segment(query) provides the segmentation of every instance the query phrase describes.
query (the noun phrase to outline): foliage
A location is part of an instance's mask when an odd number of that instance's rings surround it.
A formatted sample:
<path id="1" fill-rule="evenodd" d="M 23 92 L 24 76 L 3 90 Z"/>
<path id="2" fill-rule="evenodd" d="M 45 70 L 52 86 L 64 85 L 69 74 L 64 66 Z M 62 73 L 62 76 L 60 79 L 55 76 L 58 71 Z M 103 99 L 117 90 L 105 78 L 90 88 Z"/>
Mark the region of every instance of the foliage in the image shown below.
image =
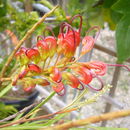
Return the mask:
<path id="1" fill-rule="evenodd" d="M 113 6 L 112 4 L 112 9 L 116 11 L 117 12 L 121 13 L 123 15 L 119 22 L 118 23 L 116 29 L 116 34 L 117 46 L 117 50 L 118 58 L 119 62 L 120 62 L 124 61 L 130 57 L 130 47 L 129 49 L 130 43 L 130 16 L 129 18 L 130 14 L 130 7 L 129 9 L 130 1 L 128 0 L 120 0 L 118 1 Z"/>
<path id="2" fill-rule="evenodd" d="M 8 116 L 17 112 L 16 108 L 15 107 L 10 105 L 6 105 L 2 102 L 0 102 L 0 119 L 3 119 Z"/>
<path id="3" fill-rule="evenodd" d="M 8 76 L 10 73 L 16 62 L 16 61 L 17 60 L 13 59 L 8 67 L 7 72 L 6 70 L 5 76 Z M 6 62 L 8 58 L 8 56 L 4 57 L 6 58 L 1 58 L 2 60 L 0 63 L 0 71 L 1 71 Z"/>
<path id="4" fill-rule="evenodd" d="M 0 10 L 1 14 L 0 12 L 0 17 L 3 16 L 7 15 L 6 14 L 7 9 L 6 0 L 0 0 Z"/>
<path id="5" fill-rule="evenodd" d="M 24 36 L 27 31 L 28 30 L 38 21 L 39 17 L 37 13 L 38 12 L 33 11 L 29 13 L 25 12 L 20 12 L 13 7 L 12 6 L 9 2 L 7 3 L 6 4 L 7 10 L 4 6 L 2 9 L 0 7 L 0 10 L 2 10 L 4 11 L 4 15 L 0 15 L 1 20 L 0 21 L 0 31 L 5 31 L 5 28 L 11 30 L 13 33 L 15 30 L 15 33 L 19 38 L 20 39 Z M 42 27 L 43 28 L 44 28 L 44 24 L 43 24 L 38 28 L 37 28 L 35 33 L 39 33 L 39 30 L 41 34 L 41 28 Z M 2 0 L 3 4 L 7 1 Z"/>

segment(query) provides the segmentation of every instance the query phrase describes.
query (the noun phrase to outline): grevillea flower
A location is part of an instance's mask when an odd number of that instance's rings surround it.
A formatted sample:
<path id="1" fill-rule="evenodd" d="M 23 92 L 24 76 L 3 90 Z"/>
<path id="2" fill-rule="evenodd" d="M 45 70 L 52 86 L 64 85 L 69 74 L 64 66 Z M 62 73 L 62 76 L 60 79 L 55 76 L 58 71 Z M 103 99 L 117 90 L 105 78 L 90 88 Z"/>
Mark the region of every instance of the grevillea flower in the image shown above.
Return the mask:
<path id="1" fill-rule="evenodd" d="M 65 82 L 73 88 L 78 88 L 80 84 L 80 83 L 77 77 L 72 74 L 68 72 L 63 72 L 62 75 L 63 79 L 67 81 Z"/>
<path id="2" fill-rule="evenodd" d="M 12 84 L 15 85 L 20 82 L 16 82 L 20 80 L 25 84 L 24 89 L 24 90 L 28 92 L 32 90 L 36 85 L 37 84 L 44 86 L 46 86 L 50 85 L 57 94 L 61 96 L 65 94 L 66 91 L 65 86 L 66 85 L 76 89 L 82 90 L 86 87 L 88 87 L 96 91 L 101 91 L 104 85 L 104 84 L 100 77 L 106 74 L 107 68 L 107 66 L 113 66 L 112 64 L 106 64 L 100 61 L 81 62 L 77 61 L 84 55 L 93 49 L 95 43 L 100 32 L 100 31 L 99 27 L 95 26 L 91 28 L 86 32 L 86 36 L 81 39 L 81 36 L 80 36 L 82 28 L 82 18 L 79 14 L 71 18 L 69 23 L 65 22 L 64 22 L 60 25 L 60 29 L 58 37 L 56 38 L 54 34 L 50 28 L 45 29 L 44 34 L 44 36 L 38 36 L 36 45 L 34 45 L 34 47 L 28 49 L 23 47 L 19 49 L 19 50 L 16 54 L 17 59 L 20 61 L 20 67 L 23 68 L 20 72 L 15 75 L 13 79 Z M 72 26 L 73 22 L 76 18 L 79 18 L 80 20 L 79 28 L 75 30 Z M 100 87 L 94 87 L 90 85 L 92 81 L 96 79 L 100 82 Z M 75 54 L 76 50 L 80 43 L 81 43 L 81 49 L 79 57 L 75 58 Z M 45 31 L 48 30 L 52 33 L 52 36 L 45 36 Z M 96 32 L 94 36 L 90 35 L 90 32 L 96 30 Z M 122 66 L 126 68 L 130 71 L 130 70 L 127 66 L 123 65 L 118 65 L 118 64 L 114 66 L 121 66 Z M 38 78 L 33 78 L 36 77 Z"/>
<path id="3" fill-rule="evenodd" d="M 23 47 L 21 47 L 17 53 L 15 55 L 18 60 L 19 60 L 21 65 L 24 65 L 28 64 L 29 60 L 27 56 L 26 55 L 27 48 Z"/>
<path id="4" fill-rule="evenodd" d="M 90 70 L 93 70 L 91 71 L 94 77 L 95 74 L 96 75 L 102 76 L 106 74 L 107 68 L 107 64 L 104 63 L 100 61 L 90 61 L 92 62 L 81 63 L 82 65 Z"/>
<path id="5" fill-rule="evenodd" d="M 62 76 L 61 78 L 61 73 L 58 68 L 51 68 L 50 72 L 51 70 L 51 72 L 50 76 L 52 80 L 58 83 L 61 82 Z"/>
<path id="6" fill-rule="evenodd" d="M 50 36 L 46 37 L 45 37 L 44 41 L 49 45 L 49 57 L 53 57 L 56 51 L 57 47 L 57 42 L 55 38 L 56 37 Z"/>
<path id="7" fill-rule="evenodd" d="M 39 78 L 35 78 L 34 80 L 33 78 L 33 82 L 36 82 L 34 83 L 42 86 L 45 86 L 50 85 L 50 81 L 49 83 L 48 80 Z"/>
<path id="8" fill-rule="evenodd" d="M 58 95 L 63 96 L 65 93 L 65 88 L 63 83 L 61 82 L 59 83 L 55 84 L 57 85 L 52 86 L 53 89 Z"/>
<path id="9" fill-rule="evenodd" d="M 15 56 L 21 56 L 23 53 L 24 55 L 27 49 L 23 47 L 21 47 L 17 53 L 16 52 Z"/>
<path id="10" fill-rule="evenodd" d="M 81 52 L 80 57 L 84 55 L 93 49 L 94 45 L 95 41 L 96 43 L 97 37 L 98 37 L 100 32 L 100 28 L 97 26 L 93 26 L 95 27 L 90 28 L 87 33 L 87 35 L 83 38 L 82 43 L 82 48 Z M 95 37 L 91 36 L 88 35 L 90 31 L 94 30 L 95 28 L 97 31 L 96 36 Z"/>
<path id="11" fill-rule="evenodd" d="M 30 72 L 41 73 L 42 71 L 42 69 L 38 66 L 35 64 L 30 64 L 29 63 L 28 68 Z"/>
<path id="12" fill-rule="evenodd" d="M 85 36 L 82 41 L 82 45 L 83 45 L 81 52 L 81 55 L 83 55 L 87 53 L 92 50 L 92 49 L 94 45 L 94 38 L 90 36 Z"/>
<path id="13" fill-rule="evenodd" d="M 82 16 L 79 14 L 78 14 L 73 17 L 72 18 L 70 22 L 71 26 L 73 22 L 76 18 L 80 18 L 79 30 L 78 28 L 78 30 L 74 30 L 75 37 L 76 47 L 79 46 L 81 38 L 80 39 L 80 35 L 82 27 Z M 69 29 L 67 35 L 67 37 L 73 37 L 73 31 Z"/>
<path id="14" fill-rule="evenodd" d="M 78 17 L 80 18 L 80 25 L 78 30 L 74 30 L 70 24 L 69 26 L 69 24 L 64 22 L 64 23 L 61 24 L 60 32 L 58 36 L 58 42 L 57 40 L 58 47 L 57 51 L 59 55 L 60 54 L 65 54 L 63 55 L 69 58 L 72 58 L 70 57 L 74 56 L 74 54 L 76 50 L 77 46 L 78 47 L 80 43 L 80 34 L 82 26 L 82 17 L 80 15 L 76 15 L 71 19 L 70 23 L 71 25 L 73 21 L 73 20 Z M 64 28 L 67 28 L 65 34 L 64 32 Z"/>
<path id="15" fill-rule="evenodd" d="M 52 30 L 52 28 L 48 27 L 46 27 L 43 32 L 44 36 L 44 37 L 43 41 L 47 43 L 49 47 L 49 57 L 52 58 L 55 54 L 57 47 L 57 41 L 55 35 Z M 48 30 L 50 33 L 51 31 L 52 36 L 45 36 L 45 32 Z"/>
<path id="16" fill-rule="evenodd" d="M 40 55 L 38 50 L 35 46 L 35 50 L 34 48 L 27 49 L 26 54 L 29 60 L 30 59 L 31 61 L 35 61 L 33 62 L 38 63 L 40 58 Z"/>
<path id="17" fill-rule="evenodd" d="M 23 78 L 27 75 L 28 71 L 28 69 L 23 70 L 18 76 L 18 79 L 22 79 Z"/>
<path id="18" fill-rule="evenodd" d="M 58 42 L 57 40 L 58 47 L 57 52 L 60 56 L 60 54 L 65 54 L 63 55 L 67 57 L 70 58 L 74 55 L 76 48 L 75 33 L 72 27 L 70 27 L 72 26 L 66 23 L 62 23 L 61 26 L 61 31 L 58 36 Z M 66 27 L 67 27 L 72 30 L 73 35 L 68 35 L 69 32 L 67 32 L 63 33 L 63 29 Z"/>
<path id="19" fill-rule="evenodd" d="M 43 61 L 47 59 L 49 55 L 49 46 L 40 35 L 38 38 L 38 39 L 41 38 L 43 40 L 38 40 L 36 44 L 37 47 L 39 51 L 41 58 Z"/>
<path id="20" fill-rule="evenodd" d="M 23 87 L 23 90 L 26 92 L 30 92 L 35 88 L 36 84 L 33 84 L 35 85 L 29 86 L 27 85 Z"/>
<path id="21" fill-rule="evenodd" d="M 91 73 L 90 70 L 82 66 L 78 66 L 80 67 L 73 68 L 74 71 L 77 75 L 78 73 L 78 79 L 85 84 L 89 84 L 92 80 L 92 78 L 93 78 Z"/>

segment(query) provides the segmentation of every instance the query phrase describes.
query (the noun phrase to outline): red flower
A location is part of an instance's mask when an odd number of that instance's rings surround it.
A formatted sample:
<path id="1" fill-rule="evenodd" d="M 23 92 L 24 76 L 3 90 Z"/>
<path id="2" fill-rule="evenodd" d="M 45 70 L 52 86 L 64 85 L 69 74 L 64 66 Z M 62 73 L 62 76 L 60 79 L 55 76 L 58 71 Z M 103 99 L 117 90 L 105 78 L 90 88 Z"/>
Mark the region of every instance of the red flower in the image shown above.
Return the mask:
<path id="1" fill-rule="evenodd" d="M 26 54 L 29 59 L 30 60 L 35 61 L 33 62 L 38 63 L 40 59 L 40 55 L 38 50 L 35 46 L 35 49 L 33 48 L 28 49 L 26 52 Z"/>
<path id="2" fill-rule="evenodd" d="M 42 60 L 46 60 L 48 58 L 49 54 L 49 45 L 43 40 L 45 39 L 41 40 L 38 40 L 38 41 L 36 45 L 40 53 L 40 55 Z M 40 37 L 39 35 L 38 39 Z"/>
<path id="3" fill-rule="evenodd" d="M 104 76 L 102 75 L 106 74 L 107 69 L 107 65 L 104 63 L 100 61 L 91 61 L 93 62 L 80 63 L 85 67 L 86 67 L 91 70 L 93 71 L 91 71 L 94 76 L 95 74 L 100 76 Z"/>
<path id="4" fill-rule="evenodd" d="M 81 55 L 83 55 L 92 50 L 94 45 L 94 41 L 93 37 L 89 36 L 85 36 L 82 41 L 82 45 L 83 45 L 81 52 Z"/>
<path id="5" fill-rule="evenodd" d="M 67 57 L 70 58 L 74 55 L 76 48 L 76 38 L 75 33 L 72 27 L 70 27 L 72 26 L 66 23 L 62 23 L 61 26 L 61 31 L 58 36 L 58 42 L 57 40 L 58 48 L 57 50 L 58 54 L 65 54 L 63 55 Z M 65 27 L 69 27 L 67 28 L 72 30 L 73 31 L 68 31 L 64 33 L 63 34 L 63 30 Z M 77 43 L 78 45 L 78 42 Z"/>
<path id="6" fill-rule="evenodd" d="M 28 71 L 28 69 L 25 69 L 25 70 L 21 72 L 18 76 L 18 79 L 22 79 L 23 78 L 27 75 Z"/>
<path id="7" fill-rule="evenodd" d="M 21 47 L 19 51 L 18 52 L 17 51 L 15 55 L 20 62 L 21 65 L 25 65 L 28 64 L 29 60 L 27 56 L 26 55 L 27 48 Z"/>
<path id="8" fill-rule="evenodd" d="M 72 74 L 68 72 L 63 72 L 62 75 L 63 79 L 64 79 L 67 81 L 67 85 L 68 83 L 71 87 L 75 88 L 78 88 L 80 84 L 80 83 L 77 77 Z"/>
<path id="9" fill-rule="evenodd" d="M 60 96 L 63 96 L 65 93 L 65 88 L 63 83 L 61 82 L 59 83 L 58 83 L 54 86 L 52 86 L 53 90 Z"/>
<path id="10" fill-rule="evenodd" d="M 82 66 L 78 66 L 80 67 L 77 67 L 73 69 L 78 75 L 78 79 L 85 84 L 89 84 L 92 80 L 92 78 L 93 78 L 91 73 L 90 70 Z"/>
<path id="11" fill-rule="evenodd" d="M 52 86 L 53 90 L 58 93 L 62 91 L 64 89 L 64 85 L 61 81 L 60 83 L 58 83 L 54 86 Z"/>
<path id="12" fill-rule="evenodd" d="M 80 33 L 79 32 L 74 30 L 74 34 L 73 35 L 73 31 L 69 30 L 67 34 L 66 33 L 66 38 L 73 38 L 75 33 L 75 39 L 76 47 L 79 46 L 80 42 Z"/>
<path id="13" fill-rule="evenodd" d="M 50 76 L 52 80 L 58 83 L 61 82 L 62 76 L 61 78 L 61 73 L 58 68 L 52 68 Z"/>
<path id="14" fill-rule="evenodd" d="M 27 48 L 23 47 L 22 46 L 18 52 L 16 52 L 15 56 L 18 56 L 25 55 L 25 54 L 27 50 Z"/>
<path id="15" fill-rule="evenodd" d="M 31 58 L 35 57 L 39 56 L 39 53 L 37 49 L 30 48 L 30 50 L 29 48 L 26 52 L 27 57 L 30 59 L 33 59 Z"/>
<path id="16" fill-rule="evenodd" d="M 34 64 L 29 64 L 28 67 L 29 71 L 37 73 L 41 73 L 42 71 L 40 67 Z"/>
<path id="17" fill-rule="evenodd" d="M 30 92 L 34 89 L 36 85 L 35 84 L 31 86 L 24 86 L 23 90 L 26 92 Z"/>
<path id="18" fill-rule="evenodd" d="M 50 36 L 46 37 L 45 37 L 44 41 L 48 44 L 49 48 L 49 55 L 50 57 L 54 56 L 54 55 L 56 52 L 57 46 L 57 42 L 55 38 L 56 37 Z"/>

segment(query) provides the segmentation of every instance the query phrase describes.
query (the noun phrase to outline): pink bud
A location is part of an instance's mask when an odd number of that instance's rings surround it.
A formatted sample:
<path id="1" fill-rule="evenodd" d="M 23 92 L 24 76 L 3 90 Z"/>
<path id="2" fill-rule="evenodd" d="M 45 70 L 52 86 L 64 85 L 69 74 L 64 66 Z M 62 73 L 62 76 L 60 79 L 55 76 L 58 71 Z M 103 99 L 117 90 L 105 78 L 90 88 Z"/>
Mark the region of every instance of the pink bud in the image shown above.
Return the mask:
<path id="1" fill-rule="evenodd" d="M 83 55 L 92 50 L 92 49 L 94 45 L 94 38 L 90 36 L 85 36 L 82 41 L 82 45 L 83 45 L 81 52 L 81 55 Z"/>

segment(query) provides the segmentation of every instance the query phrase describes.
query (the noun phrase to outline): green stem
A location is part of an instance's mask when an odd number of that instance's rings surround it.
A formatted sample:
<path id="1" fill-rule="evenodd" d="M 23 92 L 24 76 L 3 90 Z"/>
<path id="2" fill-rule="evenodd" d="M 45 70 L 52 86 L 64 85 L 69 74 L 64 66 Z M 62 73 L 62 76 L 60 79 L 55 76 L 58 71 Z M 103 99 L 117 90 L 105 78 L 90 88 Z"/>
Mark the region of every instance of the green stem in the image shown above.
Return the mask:
<path id="1" fill-rule="evenodd" d="M 0 93 L 0 97 L 1 97 L 7 93 L 12 87 L 12 86 L 11 82 L 8 86 L 3 89 Z"/>
<path id="2" fill-rule="evenodd" d="M 42 106 L 47 102 L 54 96 L 56 92 L 52 92 L 47 98 L 40 103 L 33 109 L 27 114 L 29 114 L 33 112 L 37 109 L 41 107 Z"/>

